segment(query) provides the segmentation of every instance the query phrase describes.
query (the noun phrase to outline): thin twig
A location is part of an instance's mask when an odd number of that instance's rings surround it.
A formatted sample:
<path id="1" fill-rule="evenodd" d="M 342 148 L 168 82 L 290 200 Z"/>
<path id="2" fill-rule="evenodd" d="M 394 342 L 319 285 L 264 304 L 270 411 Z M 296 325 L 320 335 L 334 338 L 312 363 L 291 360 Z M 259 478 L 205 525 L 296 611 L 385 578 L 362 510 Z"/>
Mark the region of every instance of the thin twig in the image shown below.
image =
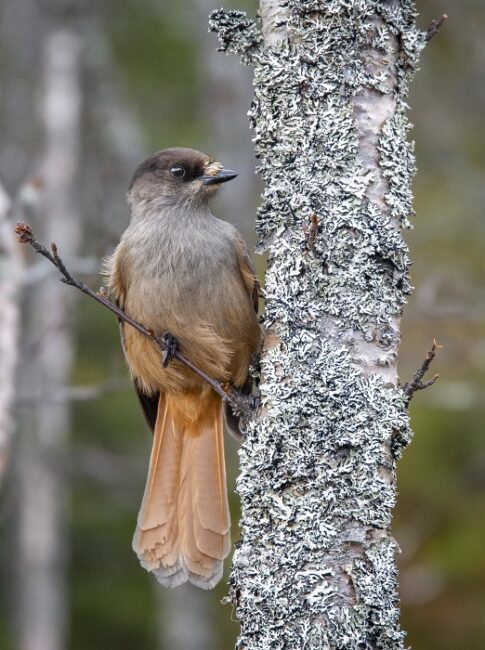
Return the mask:
<path id="1" fill-rule="evenodd" d="M 431 349 L 428 353 L 426 358 L 420 367 L 416 372 L 412 380 L 402 386 L 404 392 L 407 397 L 407 404 L 409 404 L 415 392 L 429 387 L 439 378 L 439 374 L 435 374 L 431 380 L 423 381 L 424 376 L 428 371 L 432 362 L 436 355 L 438 349 L 442 349 L 443 346 L 437 344 L 436 340 L 434 340 Z"/>
<path id="2" fill-rule="evenodd" d="M 15 231 L 17 233 L 19 242 L 28 244 L 38 253 L 50 261 L 62 274 L 61 282 L 76 288 L 92 298 L 116 315 L 118 319 L 130 325 L 143 335 L 157 343 L 163 353 L 167 350 L 167 345 L 162 336 L 155 335 L 152 331 L 133 319 L 108 298 L 106 290 L 102 287 L 99 292 L 95 292 L 80 280 L 71 275 L 59 255 L 56 243 L 51 243 L 51 252 L 34 238 L 32 229 L 29 225 L 18 222 Z M 172 356 L 185 366 L 190 369 L 211 386 L 214 391 L 225 401 L 231 404 L 237 413 L 245 417 L 249 417 L 254 409 L 255 405 L 251 395 L 247 396 L 239 392 L 236 388 L 231 386 L 226 391 L 221 383 L 212 378 L 194 364 L 176 348 Z"/>
<path id="3" fill-rule="evenodd" d="M 429 28 L 426 32 L 426 41 L 430 41 L 440 30 L 445 21 L 449 18 L 447 14 L 443 14 L 441 18 L 432 21 Z"/>

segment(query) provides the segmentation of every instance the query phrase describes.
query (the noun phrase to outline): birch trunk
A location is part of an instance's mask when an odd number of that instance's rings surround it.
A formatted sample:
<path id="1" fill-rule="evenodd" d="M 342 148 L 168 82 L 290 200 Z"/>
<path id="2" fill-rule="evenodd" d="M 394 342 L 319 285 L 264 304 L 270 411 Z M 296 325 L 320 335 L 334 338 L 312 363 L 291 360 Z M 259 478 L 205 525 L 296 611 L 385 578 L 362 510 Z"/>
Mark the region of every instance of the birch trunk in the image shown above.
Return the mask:
<path id="1" fill-rule="evenodd" d="M 415 170 L 412 146 L 407 140 L 406 95 L 425 37 L 416 27 L 413 0 L 286 0 L 261 0 L 262 32 L 242 12 L 217 10 L 211 16 L 211 28 L 218 33 L 224 51 L 236 52 L 254 68 L 254 99 L 250 114 L 265 189 L 257 221 L 260 251 L 269 251 L 265 291 L 265 343 L 261 365 L 261 411 L 251 423 L 240 453 L 241 469 L 237 487 L 242 503 L 242 539 L 234 555 L 229 596 L 242 627 L 237 648 L 252 650 L 296 648 L 404 649 L 404 634 L 400 627 L 395 556 L 397 546 L 390 533 L 391 513 L 396 500 L 396 461 L 410 436 L 404 395 L 398 383 L 397 364 L 401 312 L 410 291 L 408 251 L 401 234 L 412 212 L 411 180 Z"/>
<path id="2" fill-rule="evenodd" d="M 26 401 L 31 395 L 32 401 L 22 409 L 19 419 L 21 441 L 17 456 L 18 510 L 16 562 L 19 594 L 16 610 L 18 646 L 21 650 L 62 650 L 66 643 L 66 561 L 67 549 L 66 512 L 68 501 L 68 483 L 64 474 L 66 445 L 70 424 L 69 403 L 53 398 L 66 388 L 71 370 L 73 339 L 69 321 L 73 295 L 60 283 L 56 283 L 49 277 L 29 292 L 24 316 L 23 349 L 24 353 L 17 391 Z M 80 236 L 78 215 L 75 206 L 74 193 L 79 151 L 80 82 L 79 75 L 80 42 L 77 36 L 69 31 L 54 30 L 46 37 L 42 61 L 43 83 L 39 117 L 45 134 L 45 151 L 41 167 L 44 195 L 43 204 L 38 207 L 42 218 L 35 228 L 41 240 L 58 242 L 67 262 L 77 251 Z"/>
<path id="3" fill-rule="evenodd" d="M 0 485 L 2 484 L 9 456 L 10 440 L 12 426 L 11 412 L 14 393 L 15 375 L 18 353 L 19 303 L 18 298 L 19 294 L 21 265 L 19 252 L 13 232 L 13 225 L 9 217 L 11 204 L 10 199 L 4 189 L 0 185 L 0 365 L 1 369 L 0 378 Z"/>
<path id="4" fill-rule="evenodd" d="M 157 647 L 161 650 L 173 649 L 194 650 L 214 650 L 217 646 L 217 632 L 211 610 L 211 604 L 206 592 L 198 589 L 190 584 L 186 584 L 169 591 L 158 587 L 155 593 L 156 602 L 159 613 L 157 617 Z M 199 594 L 206 595 L 205 601 Z"/>

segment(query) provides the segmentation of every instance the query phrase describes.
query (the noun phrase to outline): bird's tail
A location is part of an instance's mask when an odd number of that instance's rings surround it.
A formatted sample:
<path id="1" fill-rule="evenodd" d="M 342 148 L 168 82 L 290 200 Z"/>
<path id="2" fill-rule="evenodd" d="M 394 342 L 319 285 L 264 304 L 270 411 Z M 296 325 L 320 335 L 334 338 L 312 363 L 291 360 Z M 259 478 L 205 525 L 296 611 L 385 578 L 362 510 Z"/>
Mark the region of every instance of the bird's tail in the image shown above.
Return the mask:
<path id="1" fill-rule="evenodd" d="M 230 551 L 230 519 L 227 497 L 224 451 L 222 408 L 220 400 L 210 399 L 203 411 L 197 410 L 195 419 L 187 416 L 188 409 L 174 398 L 160 395 L 146 487 L 133 541 L 133 547 L 143 567 L 152 572 L 163 586 L 174 587 L 188 581 L 204 589 L 213 588 L 222 577 L 223 561 Z"/>

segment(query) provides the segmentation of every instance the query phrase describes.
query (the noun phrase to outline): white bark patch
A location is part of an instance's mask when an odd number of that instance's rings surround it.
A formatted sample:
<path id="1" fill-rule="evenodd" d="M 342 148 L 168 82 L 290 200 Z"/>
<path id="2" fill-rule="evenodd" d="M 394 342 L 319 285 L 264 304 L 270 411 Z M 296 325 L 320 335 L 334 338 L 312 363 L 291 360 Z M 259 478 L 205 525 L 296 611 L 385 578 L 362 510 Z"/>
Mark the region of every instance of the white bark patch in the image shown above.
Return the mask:
<path id="1" fill-rule="evenodd" d="M 242 626 L 238 649 L 360 648 L 403 649 L 404 634 L 400 628 L 394 553 L 397 547 L 389 531 L 395 497 L 395 461 L 410 438 L 404 395 L 397 384 L 396 366 L 401 312 L 410 291 L 408 250 L 400 232 L 412 212 L 410 185 L 414 171 L 414 159 L 406 135 L 409 125 L 405 113 L 408 86 L 425 38 L 416 28 L 412 0 L 287 0 L 286 26 L 291 38 L 268 47 L 268 33 L 262 43 L 255 26 L 240 12 L 213 12 L 211 28 L 219 33 L 223 51 L 237 52 L 244 62 L 254 64 L 255 97 L 249 114 L 265 187 L 257 223 L 260 251 L 269 251 L 264 326 L 272 341 L 263 354 L 260 385 L 263 409 L 251 423 L 240 453 L 241 471 L 237 486 L 242 503 L 242 539 L 234 555 L 230 597 Z M 311 245 L 308 224 L 314 224 Z"/>
<path id="2" fill-rule="evenodd" d="M 10 200 L 4 189 L 0 185 L 0 366 L 1 370 L 0 377 L 0 480 L 3 479 L 9 453 L 9 445 L 12 425 L 11 420 L 11 410 L 14 391 L 15 375 L 18 353 L 19 297 L 21 266 L 20 256 L 13 230 L 13 225 L 9 219 L 10 205 Z"/>
<path id="3" fill-rule="evenodd" d="M 260 13 L 261 17 L 263 38 L 266 46 L 270 47 L 287 38 L 287 28 L 286 24 L 288 15 L 288 9 L 285 0 L 260 0 Z"/>

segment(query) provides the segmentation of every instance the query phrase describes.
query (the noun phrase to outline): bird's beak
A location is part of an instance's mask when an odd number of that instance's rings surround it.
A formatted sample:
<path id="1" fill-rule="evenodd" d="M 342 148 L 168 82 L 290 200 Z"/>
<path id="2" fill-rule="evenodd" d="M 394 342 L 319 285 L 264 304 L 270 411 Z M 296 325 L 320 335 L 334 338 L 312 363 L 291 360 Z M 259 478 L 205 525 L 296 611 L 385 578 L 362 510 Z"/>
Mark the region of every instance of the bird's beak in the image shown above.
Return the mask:
<path id="1" fill-rule="evenodd" d="M 224 183 L 229 181 L 235 178 L 238 174 L 232 170 L 221 169 L 213 175 L 209 175 L 201 176 L 199 179 L 205 186 Z"/>

